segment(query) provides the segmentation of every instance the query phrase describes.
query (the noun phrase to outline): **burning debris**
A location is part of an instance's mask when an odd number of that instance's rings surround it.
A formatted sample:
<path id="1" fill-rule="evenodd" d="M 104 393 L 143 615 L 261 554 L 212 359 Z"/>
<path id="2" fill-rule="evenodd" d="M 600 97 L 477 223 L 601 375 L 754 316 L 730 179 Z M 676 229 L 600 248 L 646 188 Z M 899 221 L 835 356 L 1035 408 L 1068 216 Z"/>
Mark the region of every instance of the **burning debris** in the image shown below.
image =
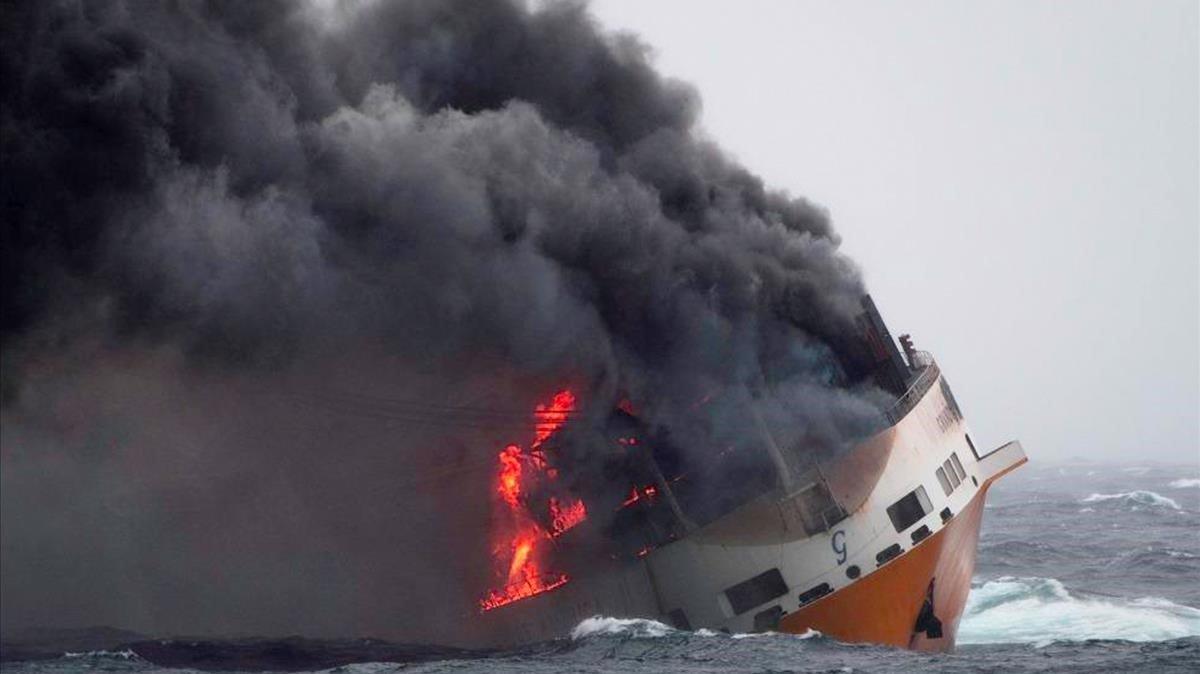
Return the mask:
<path id="1" fill-rule="evenodd" d="M 648 485 L 639 489 L 636 486 L 632 488 L 630 494 L 622 503 L 622 507 L 628 507 L 633 505 L 643 499 L 653 500 L 657 495 L 657 488 L 653 485 Z"/>
<path id="2" fill-rule="evenodd" d="M 581 523 L 588 515 L 583 500 L 568 499 L 564 502 L 556 496 L 550 496 L 545 504 L 550 527 L 543 527 L 535 516 L 528 496 L 542 481 L 555 481 L 559 472 L 549 464 L 543 445 L 564 425 L 575 410 L 576 399 L 572 392 L 565 390 L 556 394 L 550 402 L 537 405 L 534 411 L 534 436 L 528 452 L 515 444 L 508 445 L 498 455 L 499 463 L 496 482 L 500 511 L 494 518 L 497 542 L 494 548 L 494 558 L 497 570 L 504 575 L 504 587 L 490 590 L 479 603 L 481 611 L 486 611 L 549 591 L 566 584 L 570 578 L 564 573 L 552 573 L 544 570 L 553 539 Z"/>
<path id="3" fill-rule="evenodd" d="M 479 0 L 348 3 L 230 2 L 142 3 L 50 0 L 6 3 L 2 14 L 0 215 L 3 291 L 3 504 L 5 566 L 4 623 L 56 620 L 153 628 L 153 616 L 179 616 L 171 631 L 336 631 L 349 623 L 368 633 L 438 636 L 466 610 L 494 607 L 568 583 L 547 552 L 589 529 L 611 531 L 626 559 L 774 483 L 775 466 L 840 449 L 877 419 L 888 398 L 872 378 L 874 357 L 860 341 L 863 284 L 821 207 L 769 187 L 695 130 L 699 98 L 690 86 L 657 73 L 636 38 L 604 33 L 582 4 Z M 375 393 L 335 399 L 321 419 L 290 403 L 300 391 L 331 398 L 340 389 Z M 565 383 L 572 387 L 537 405 L 522 392 Z M 399 586 L 415 619 L 398 624 L 393 602 Z M 612 409 L 623 410 L 625 428 L 601 438 Z M 128 568 L 147 569 L 147 582 L 127 585 Z M 764 428 L 782 459 L 764 455 Z M 420 488 L 395 490 L 398 475 Z"/>
<path id="4" fill-rule="evenodd" d="M 581 500 L 574 500 L 564 507 L 559 504 L 557 497 L 551 497 L 548 505 L 551 517 L 551 535 L 556 536 L 560 535 L 571 529 L 583 521 L 587 517 L 586 507 Z"/>

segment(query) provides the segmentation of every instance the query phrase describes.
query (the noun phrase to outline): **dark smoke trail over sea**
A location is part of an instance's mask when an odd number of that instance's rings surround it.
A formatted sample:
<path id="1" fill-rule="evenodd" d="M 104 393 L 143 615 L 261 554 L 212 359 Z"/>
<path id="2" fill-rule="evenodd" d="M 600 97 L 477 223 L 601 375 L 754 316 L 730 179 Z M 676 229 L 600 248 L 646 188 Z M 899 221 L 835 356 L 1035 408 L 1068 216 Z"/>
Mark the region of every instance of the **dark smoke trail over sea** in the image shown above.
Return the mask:
<path id="1" fill-rule="evenodd" d="M 0 224 L 3 285 L 2 553 L 4 626 L 114 624 L 151 632 L 366 634 L 443 641 L 486 582 L 487 479 L 496 447 L 518 430 L 467 410 L 525 410 L 563 384 L 579 391 L 583 413 L 602 416 L 624 397 L 636 402 L 640 416 L 689 449 L 735 443 L 747 433 L 746 408 L 755 406 L 782 443 L 832 451 L 871 428 L 887 395 L 846 378 L 842 368 L 864 287 L 820 207 L 771 189 L 698 133 L 696 91 L 653 71 L 645 47 L 630 36 L 603 34 L 581 4 L 503 2 L 108 2 L 79 0 L 3 4 Z M 727 401 L 698 424 L 689 411 L 706 394 Z"/>

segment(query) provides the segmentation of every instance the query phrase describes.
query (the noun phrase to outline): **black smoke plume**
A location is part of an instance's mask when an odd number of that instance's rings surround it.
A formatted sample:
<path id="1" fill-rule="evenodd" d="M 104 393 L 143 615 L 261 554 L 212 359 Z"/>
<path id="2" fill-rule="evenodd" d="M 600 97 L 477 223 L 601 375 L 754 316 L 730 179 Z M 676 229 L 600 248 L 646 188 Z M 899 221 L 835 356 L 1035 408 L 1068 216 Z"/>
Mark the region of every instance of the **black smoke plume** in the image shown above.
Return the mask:
<path id="1" fill-rule="evenodd" d="M 691 87 L 657 74 L 636 38 L 602 32 L 582 4 L 423 0 L 352 3 L 57 0 L 3 4 L 1 252 L 3 280 L 3 626 L 112 624 L 152 632 L 372 634 L 444 641 L 487 581 L 487 493 L 496 448 L 529 428 L 477 410 L 527 410 L 556 389 L 570 385 L 597 419 L 625 398 L 685 451 L 757 439 L 744 411 L 755 405 L 785 446 L 834 447 L 876 419 L 881 393 L 848 380 L 843 366 L 864 286 L 820 207 L 771 189 L 697 132 L 698 96 Z M 725 401 L 696 425 L 695 404 L 708 395 Z"/>

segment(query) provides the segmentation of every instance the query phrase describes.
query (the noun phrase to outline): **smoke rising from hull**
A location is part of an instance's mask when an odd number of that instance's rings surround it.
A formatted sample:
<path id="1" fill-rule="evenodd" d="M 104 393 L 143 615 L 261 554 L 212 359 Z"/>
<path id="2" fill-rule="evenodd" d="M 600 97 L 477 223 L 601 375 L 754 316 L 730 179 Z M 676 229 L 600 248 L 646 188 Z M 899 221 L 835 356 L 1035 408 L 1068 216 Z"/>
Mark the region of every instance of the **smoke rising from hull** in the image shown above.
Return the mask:
<path id="1" fill-rule="evenodd" d="M 582 5 L 503 2 L 382 2 L 315 7 L 290 2 L 65 2 L 12 3 L 3 9 L 3 452 L 3 624 L 110 623 L 151 631 L 373 634 L 442 640 L 486 581 L 486 478 L 494 452 L 514 430 L 464 417 L 463 409 L 522 410 L 568 382 L 597 419 L 624 397 L 638 402 L 640 417 L 688 449 L 758 443 L 745 419 L 746 406 L 758 406 L 782 444 L 831 448 L 871 426 L 885 397 L 867 386 L 846 389 L 840 351 L 853 332 L 863 286 L 820 207 L 773 190 L 694 132 L 699 98 L 689 86 L 657 75 L 635 38 L 602 33 Z M 741 402 L 703 413 L 697 425 L 695 403 L 707 394 Z M 424 400 L 435 407 L 399 414 L 379 400 Z"/>

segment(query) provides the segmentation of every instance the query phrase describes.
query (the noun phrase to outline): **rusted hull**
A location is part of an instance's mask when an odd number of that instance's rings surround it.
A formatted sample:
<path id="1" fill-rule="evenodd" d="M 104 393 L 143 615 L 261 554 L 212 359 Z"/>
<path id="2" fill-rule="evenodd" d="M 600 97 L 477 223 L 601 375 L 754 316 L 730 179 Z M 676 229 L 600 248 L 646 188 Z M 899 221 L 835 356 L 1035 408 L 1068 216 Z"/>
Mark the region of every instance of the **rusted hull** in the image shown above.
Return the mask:
<path id="1" fill-rule="evenodd" d="M 945 651 L 953 648 L 957 629 L 968 596 L 975 563 L 977 542 L 988 484 L 985 484 L 963 511 L 955 516 L 942 528 L 904 554 L 848 586 L 812 603 L 781 619 L 779 631 L 802 633 L 812 629 L 841 641 L 870 643 L 928 651 Z M 925 632 L 934 622 L 921 619 L 923 607 L 932 593 L 932 614 L 941 630 L 940 636 L 932 628 L 933 637 Z"/>

